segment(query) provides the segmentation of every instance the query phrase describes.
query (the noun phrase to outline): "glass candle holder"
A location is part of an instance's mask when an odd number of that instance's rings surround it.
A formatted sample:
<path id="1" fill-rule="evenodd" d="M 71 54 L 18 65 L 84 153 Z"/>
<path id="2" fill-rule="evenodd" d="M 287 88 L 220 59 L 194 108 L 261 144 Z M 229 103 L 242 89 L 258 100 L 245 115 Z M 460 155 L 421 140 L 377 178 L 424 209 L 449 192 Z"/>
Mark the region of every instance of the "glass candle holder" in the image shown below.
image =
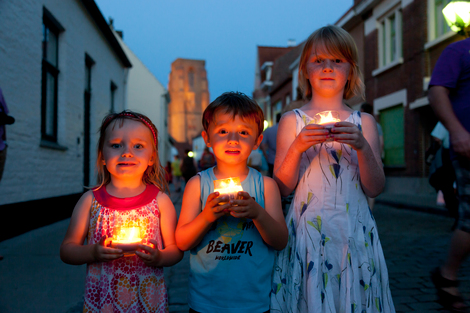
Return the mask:
<path id="1" fill-rule="evenodd" d="M 239 177 L 231 177 L 231 178 L 215 180 L 214 183 L 214 192 L 219 192 L 219 196 L 226 195 L 228 195 L 230 200 L 232 200 L 238 198 L 238 193 L 239 191 L 243 191 Z M 228 202 L 221 202 L 220 206 Z"/>
<path id="2" fill-rule="evenodd" d="M 339 113 L 336 111 L 323 111 L 316 114 L 315 113 L 314 120 L 314 124 L 318 124 L 323 126 L 330 131 L 332 127 L 333 129 L 334 124 L 341 121 L 339 117 Z"/>
<path id="3" fill-rule="evenodd" d="M 111 243 L 111 247 L 123 250 L 124 256 L 129 256 L 134 255 L 139 246 L 143 241 L 141 233 L 141 227 L 138 225 L 121 225 L 113 228 L 113 235 Z"/>

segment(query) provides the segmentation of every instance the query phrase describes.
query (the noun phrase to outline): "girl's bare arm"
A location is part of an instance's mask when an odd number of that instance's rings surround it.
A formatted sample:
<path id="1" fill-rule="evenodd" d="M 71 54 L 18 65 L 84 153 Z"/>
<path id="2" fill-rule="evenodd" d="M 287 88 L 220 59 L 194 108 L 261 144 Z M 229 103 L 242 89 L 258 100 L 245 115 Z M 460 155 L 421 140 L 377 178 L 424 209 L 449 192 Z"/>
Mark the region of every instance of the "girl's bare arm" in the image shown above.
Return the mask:
<path id="1" fill-rule="evenodd" d="M 102 261 L 110 261 L 122 257 L 122 250 L 105 247 L 106 237 L 101 238 L 100 242 L 92 245 L 83 245 L 88 231 L 91 204 L 93 198 L 92 191 L 87 191 L 79 200 L 75 207 L 64 239 L 60 248 L 60 256 L 62 261 L 68 264 L 77 265 Z"/>

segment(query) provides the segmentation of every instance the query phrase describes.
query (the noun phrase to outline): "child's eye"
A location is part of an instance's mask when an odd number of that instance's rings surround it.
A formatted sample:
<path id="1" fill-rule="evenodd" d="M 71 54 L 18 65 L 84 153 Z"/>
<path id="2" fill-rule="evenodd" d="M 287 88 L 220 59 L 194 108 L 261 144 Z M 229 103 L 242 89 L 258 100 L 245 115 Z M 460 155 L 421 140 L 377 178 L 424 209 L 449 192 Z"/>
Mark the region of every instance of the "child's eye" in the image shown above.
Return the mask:
<path id="1" fill-rule="evenodd" d="M 136 144 L 134 147 L 137 149 L 139 149 L 143 148 L 143 145 L 141 144 Z"/>
<path id="2" fill-rule="evenodd" d="M 111 147 L 116 149 L 121 147 L 121 145 L 119 144 L 111 144 Z"/>
<path id="3" fill-rule="evenodd" d="M 318 58 L 313 61 L 316 63 L 322 63 L 322 59 Z"/>
<path id="4" fill-rule="evenodd" d="M 240 131 L 240 134 L 244 135 L 248 135 L 249 134 L 248 131 Z"/>
<path id="5" fill-rule="evenodd" d="M 222 129 L 218 131 L 220 132 L 218 133 L 222 134 L 226 134 L 228 132 L 226 130 Z"/>
<path id="6" fill-rule="evenodd" d="M 342 60 L 340 59 L 335 59 L 334 62 L 337 63 L 342 63 Z"/>

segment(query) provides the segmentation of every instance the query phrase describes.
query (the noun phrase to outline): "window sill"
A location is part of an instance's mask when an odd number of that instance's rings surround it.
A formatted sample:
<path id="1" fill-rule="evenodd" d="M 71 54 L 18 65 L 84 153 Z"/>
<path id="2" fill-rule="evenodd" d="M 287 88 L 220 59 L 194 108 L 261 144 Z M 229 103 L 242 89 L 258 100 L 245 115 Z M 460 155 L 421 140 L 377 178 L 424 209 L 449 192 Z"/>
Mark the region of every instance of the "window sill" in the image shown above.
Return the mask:
<path id="1" fill-rule="evenodd" d="M 438 37 L 433 40 L 428 42 L 424 45 L 424 49 L 427 50 L 443 42 L 444 41 L 457 35 L 455 32 L 451 31 L 448 32 Z"/>
<path id="2" fill-rule="evenodd" d="M 68 148 L 64 146 L 62 146 L 55 142 L 53 142 L 46 140 L 42 139 L 40 143 L 40 147 L 45 148 L 62 151 L 64 151 L 68 150 Z"/>
<path id="3" fill-rule="evenodd" d="M 380 68 L 376 69 L 373 71 L 372 72 L 372 76 L 374 77 L 392 68 L 404 63 L 404 61 L 402 57 Z"/>

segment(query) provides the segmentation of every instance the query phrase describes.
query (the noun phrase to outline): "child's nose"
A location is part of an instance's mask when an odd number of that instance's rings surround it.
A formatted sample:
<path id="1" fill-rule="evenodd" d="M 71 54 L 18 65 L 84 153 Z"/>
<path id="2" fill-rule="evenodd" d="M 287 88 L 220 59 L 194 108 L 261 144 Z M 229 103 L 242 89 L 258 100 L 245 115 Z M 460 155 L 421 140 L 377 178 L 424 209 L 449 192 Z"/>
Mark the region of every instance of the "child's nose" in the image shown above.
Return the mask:
<path id="1" fill-rule="evenodd" d="M 127 157 L 132 156 L 132 152 L 130 147 L 126 146 L 123 147 L 122 156 L 125 157 L 123 156 Z"/>
<path id="2" fill-rule="evenodd" d="M 234 133 L 230 133 L 228 139 L 229 142 L 232 143 L 238 143 L 238 133 L 236 132 L 232 132 Z"/>
<path id="3" fill-rule="evenodd" d="M 333 61 L 328 59 L 327 59 L 322 63 L 323 65 L 323 71 L 332 71 L 333 67 Z"/>

